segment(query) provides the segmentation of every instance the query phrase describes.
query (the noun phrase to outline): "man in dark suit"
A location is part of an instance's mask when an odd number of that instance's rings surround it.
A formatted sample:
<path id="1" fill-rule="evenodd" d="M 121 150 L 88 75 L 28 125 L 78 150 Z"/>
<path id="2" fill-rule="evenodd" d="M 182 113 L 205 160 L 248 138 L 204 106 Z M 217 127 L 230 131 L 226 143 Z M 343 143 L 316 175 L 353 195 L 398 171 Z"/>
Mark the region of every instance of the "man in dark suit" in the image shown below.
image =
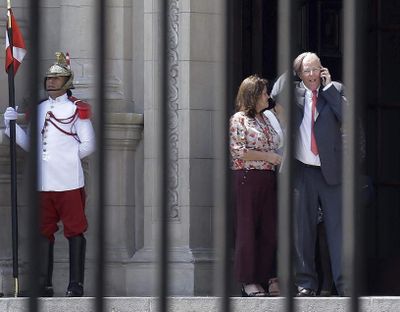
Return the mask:
<path id="1" fill-rule="evenodd" d="M 347 102 L 343 92 L 343 85 L 337 82 L 332 82 L 328 69 L 322 66 L 319 57 L 314 53 L 306 52 L 301 54 L 294 60 L 293 67 L 294 71 L 301 81 L 295 81 L 295 99 L 294 126 L 297 132 L 295 153 L 296 163 L 295 186 L 295 222 L 295 265 L 297 296 L 315 296 L 318 288 L 318 280 L 315 265 L 315 245 L 317 232 L 318 214 L 318 207 L 321 206 L 323 210 L 333 277 L 339 295 L 345 295 L 342 271 L 342 197 L 341 182 L 342 160 L 342 108 Z M 278 80 L 275 88 L 271 91 L 271 96 L 276 99 L 283 82 Z"/>

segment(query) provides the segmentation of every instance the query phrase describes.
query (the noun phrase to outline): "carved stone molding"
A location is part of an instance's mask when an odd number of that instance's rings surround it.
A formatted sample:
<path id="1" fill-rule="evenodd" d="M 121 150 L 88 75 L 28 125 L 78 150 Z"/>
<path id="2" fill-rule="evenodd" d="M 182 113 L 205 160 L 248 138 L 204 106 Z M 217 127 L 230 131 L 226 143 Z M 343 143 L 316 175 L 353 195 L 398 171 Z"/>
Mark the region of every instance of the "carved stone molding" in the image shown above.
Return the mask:
<path id="1" fill-rule="evenodd" d="M 142 138 L 143 124 L 144 120 L 142 114 L 128 113 L 108 113 L 106 116 L 106 131 L 105 135 L 106 143 L 106 148 L 121 150 L 135 150 L 137 145 Z"/>
<path id="2" fill-rule="evenodd" d="M 178 203 L 178 176 L 179 172 L 178 161 L 178 144 L 179 140 L 178 129 L 179 86 L 178 88 L 179 69 L 178 64 L 179 56 L 178 52 L 179 24 L 179 15 L 178 0 L 169 0 L 169 19 L 168 42 L 168 79 L 169 85 L 168 114 L 168 127 L 169 137 L 168 139 L 170 162 L 168 169 L 169 181 L 168 199 L 169 209 L 169 219 L 176 221 L 180 219 L 180 213 Z"/>

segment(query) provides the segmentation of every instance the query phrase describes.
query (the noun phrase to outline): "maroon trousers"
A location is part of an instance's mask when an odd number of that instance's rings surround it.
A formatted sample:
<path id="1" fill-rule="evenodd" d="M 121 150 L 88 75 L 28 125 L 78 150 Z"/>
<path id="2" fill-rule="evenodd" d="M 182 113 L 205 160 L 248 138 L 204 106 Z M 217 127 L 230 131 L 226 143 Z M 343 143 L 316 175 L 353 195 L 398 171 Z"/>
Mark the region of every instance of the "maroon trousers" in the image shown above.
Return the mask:
<path id="1" fill-rule="evenodd" d="M 67 238 L 77 236 L 86 231 L 88 226 L 86 217 L 84 212 L 85 206 L 85 193 L 84 188 L 74 190 L 57 192 L 39 192 L 40 196 L 40 206 L 41 210 L 40 219 L 40 231 L 43 236 L 47 237 L 50 241 L 54 242 L 54 234 L 58 229 L 57 223 L 61 220 L 64 227 L 64 236 Z"/>
<path id="2" fill-rule="evenodd" d="M 233 177 L 235 196 L 235 219 L 234 223 L 235 233 L 235 274 L 239 283 L 266 283 L 270 277 L 276 277 L 277 223 L 277 196 L 276 177 L 275 172 L 267 170 L 233 170 Z"/>

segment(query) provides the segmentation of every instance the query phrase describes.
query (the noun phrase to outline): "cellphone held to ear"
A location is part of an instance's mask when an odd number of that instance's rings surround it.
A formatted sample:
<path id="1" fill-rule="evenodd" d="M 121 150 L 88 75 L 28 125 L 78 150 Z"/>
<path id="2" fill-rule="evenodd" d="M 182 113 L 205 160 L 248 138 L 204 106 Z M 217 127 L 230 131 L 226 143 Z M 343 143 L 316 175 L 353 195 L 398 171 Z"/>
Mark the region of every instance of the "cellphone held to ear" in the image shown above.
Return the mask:
<path id="1" fill-rule="evenodd" d="M 321 74 L 320 74 L 322 85 L 325 86 L 326 84 L 326 76 L 322 74 L 326 72 L 325 71 L 321 71 Z"/>

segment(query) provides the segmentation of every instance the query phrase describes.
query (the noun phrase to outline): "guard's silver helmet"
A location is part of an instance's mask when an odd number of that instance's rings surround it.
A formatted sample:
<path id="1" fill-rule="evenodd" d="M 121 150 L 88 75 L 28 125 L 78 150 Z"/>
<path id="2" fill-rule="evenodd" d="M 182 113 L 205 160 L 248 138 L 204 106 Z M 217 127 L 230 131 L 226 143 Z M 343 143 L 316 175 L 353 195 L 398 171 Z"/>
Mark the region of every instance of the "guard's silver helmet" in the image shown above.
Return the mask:
<path id="1" fill-rule="evenodd" d="M 73 78 L 74 76 L 73 72 L 70 67 L 70 65 L 69 56 L 67 52 L 67 56 L 62 52 L 57 52 L 55 53 L 56 59 L 56 63 L 49 67 L 47 71 L 45 76 L 45 80 L 50 77 L 69 77 L 65 84 L 64 85 L 61 89 L 66 90 L 70 89 L 74 89 L 73 82 Z M 45 89 L 46 87 L 46 82 L 45 84 Z"/>

